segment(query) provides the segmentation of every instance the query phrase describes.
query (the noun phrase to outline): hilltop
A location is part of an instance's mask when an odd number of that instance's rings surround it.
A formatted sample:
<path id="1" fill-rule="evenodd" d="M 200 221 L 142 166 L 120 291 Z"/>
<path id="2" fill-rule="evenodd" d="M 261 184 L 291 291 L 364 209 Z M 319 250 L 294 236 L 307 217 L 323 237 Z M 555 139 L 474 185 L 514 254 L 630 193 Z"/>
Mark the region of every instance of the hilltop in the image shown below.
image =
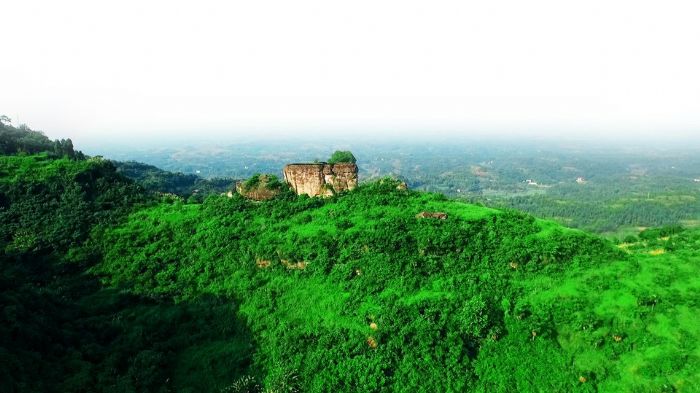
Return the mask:
<path id="1" fill-rule="evenodd" d="M 700 385 L 700 330 L 697 326 L 700 261 L 700 231 L 675 228 L 648 230 L 618 246 L 605 239 L 511 210 L 501 210 L 450 200 L 439 194 L 404 190 L 397 181 L 386 179 L 360 184 L 356 189 L 321 199 L 286 192 L 264 202 L 212 194 L 202 201 L 153 194 L 120 173 L 110 161 L 57 151 L 50 154 L 0 156 L 1 284 L 0 345 L 0 385 L 8 391 L 145 391 L 154 392 L 363 391 L 478 391 L 482 392 L 575 391 L 691 391 Z"/>
<path id="2" fill-rule="evenodd" d="M 609 391 L 675 389 L 688 392 L 698 381 L 697 358 L 699 331 L 693 324 L 697 309 L 692 296 L 699 257 L 692 245 L 700 239 L 698 232 L 681 233 L 664 240 L 642 241 L 620 248 L 598 238 L 513 211 L 501 211 L 448 200 L 440 195 L 397 190 L 395 182 L 387 181 L 363 185 L 354 192 L 325 200 L 303 198 L 255 204 L 243 199 L 210 198 L 201 205 L 168 204 L 134 212 L 126 223 L 104 233 L 105 262 L 95 269 L 107 283 L 144 296 L 166 296 L 185 302 L 205 296 L 230 298 L 255 339 L 248 374 L 267 387 L 295 382 L 302 391 L 462 391 L 466 389 L 481 391 Z M 447 212 L 447 220 L 416 218 L 416 214 L 425 210 Z M 673 255 L 657 251 L 675 248 Z"/>

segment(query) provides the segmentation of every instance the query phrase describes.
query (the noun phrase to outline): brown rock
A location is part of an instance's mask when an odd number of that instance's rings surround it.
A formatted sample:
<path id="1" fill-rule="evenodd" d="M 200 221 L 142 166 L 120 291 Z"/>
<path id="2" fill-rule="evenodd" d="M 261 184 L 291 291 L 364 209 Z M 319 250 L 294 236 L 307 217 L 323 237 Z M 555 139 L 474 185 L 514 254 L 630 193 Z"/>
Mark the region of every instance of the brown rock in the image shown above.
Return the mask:
<path id="1" fill-rule="evenodd" d="M 291 261 L 286 259 L 280 259 L 280 261 L 287 269 L 294 270 L 303 270 L 308 266 L 308 262 L 304 261 L 294 262 Z"/>
<path id="2" fill-rule="evenodd" d="M 272 261 L 259 258 L 257 259 L 256 260 L 256 264 L 258 268 L 266 268 L 270 266 Z"/>
<path id="3" fill-rule="evenodd" d="M 330 196 L 336 193 L 356 188 L 358 183 L 357 166 L 353 163 L 339 163 L 335 164 L 319 163 L 310 163 L 308 164 L 289 164 L 284 167 L 284 179 L 294 190 L 298 195 L 305 194 L 312 196 Z"/>
<path id="4" fill-rule="evenodd" d="M 418 213 L 415 218 L 431 218 L 444 220 L 448 217 L 447 213 L 441 212 L 430 212 L 425 211 Z"/>
<path id="5" fill-rule="evenodd" d="M 368 337 L 366 342 L 370 348 L 375 349 L 378 347 L 378 343 L 376 339 L 374 337 L 370 336 L 371 337 Z"/>

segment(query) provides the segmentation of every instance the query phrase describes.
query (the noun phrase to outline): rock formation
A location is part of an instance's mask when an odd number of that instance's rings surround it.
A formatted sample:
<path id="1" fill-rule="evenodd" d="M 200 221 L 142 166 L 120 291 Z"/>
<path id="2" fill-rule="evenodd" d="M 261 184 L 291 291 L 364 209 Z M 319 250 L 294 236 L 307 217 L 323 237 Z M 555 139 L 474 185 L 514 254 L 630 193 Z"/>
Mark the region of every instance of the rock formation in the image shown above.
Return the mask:
<path id="1" fill-rule="evenodd" d="M 294 190 L 298 195 L 305 194 L 312 196 L 329 196 L 342 191 L 351 190 L 357 186 L 358 180 L 358 169 L 355 163 L 338 163 L 334 164 L 322 163 L 310 163 L 306 164 L 289 164 L 284 167 L 284 179 Z"/>
<path id="2" fill-rule="evenodd" d="M 444 220 L 448 218 L 448 217 L 447 213 L 441 212 L 432 212 L 425 211 L 418 213 L 415 218 L 431 218 Z"/>
<path id="3" fill-rule="evenodd" d="M 277 196 L 282 191 L 282 185 L 279 181 L 276 176 L 268 175 L 257 175 L 246 181 L 236 183 L 236 191 L 243 196 L 250 199 L 258 201 L 270 200 Z"/>

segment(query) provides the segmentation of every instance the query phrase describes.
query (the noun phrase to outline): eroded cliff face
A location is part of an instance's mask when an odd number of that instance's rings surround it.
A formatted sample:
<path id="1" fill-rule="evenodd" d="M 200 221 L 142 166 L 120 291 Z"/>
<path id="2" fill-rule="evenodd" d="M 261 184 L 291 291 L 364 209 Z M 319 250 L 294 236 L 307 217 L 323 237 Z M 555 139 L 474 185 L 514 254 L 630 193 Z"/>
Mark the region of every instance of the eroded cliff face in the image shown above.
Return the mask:
<path id="1" fill-rule="evenodd" d="M 357 186 L 358 180 L 358 169 L 356 165 L 352 163 L 339 163 L 335 164 L 319 163 L 312 163 L 308 164 L 289 164 L 285 166 L 283 171 L 285 180 L 295 191 L 298 195 L 305 194 L 312 196 L 329 196 L 342 191 L 351 190 Z"/>

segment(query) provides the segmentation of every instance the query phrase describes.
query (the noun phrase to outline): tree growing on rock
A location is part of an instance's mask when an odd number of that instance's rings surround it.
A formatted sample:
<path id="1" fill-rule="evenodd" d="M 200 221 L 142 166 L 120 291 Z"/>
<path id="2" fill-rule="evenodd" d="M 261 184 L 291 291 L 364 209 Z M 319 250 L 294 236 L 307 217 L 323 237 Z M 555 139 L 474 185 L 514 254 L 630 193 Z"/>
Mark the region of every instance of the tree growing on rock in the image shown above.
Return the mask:
<path id="1" fill-rule="evenodd" d="M 349 151 L 344 151 L 336 150 L 332 155 L 329 160 L 330 165 L 331 164 L 342 163 L 356 163 L 356 159 L 354 155 Z"/>

